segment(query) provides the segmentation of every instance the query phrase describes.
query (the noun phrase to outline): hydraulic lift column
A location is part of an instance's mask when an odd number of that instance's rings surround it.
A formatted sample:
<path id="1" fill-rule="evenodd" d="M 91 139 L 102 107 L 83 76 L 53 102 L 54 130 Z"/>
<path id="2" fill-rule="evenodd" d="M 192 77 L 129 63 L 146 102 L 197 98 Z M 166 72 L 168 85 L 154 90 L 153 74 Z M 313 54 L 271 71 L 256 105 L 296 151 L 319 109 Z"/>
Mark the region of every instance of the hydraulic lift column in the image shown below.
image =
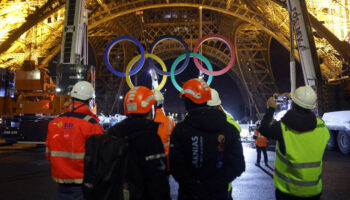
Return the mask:
<path id="1" fill-rule="evenodd" d="M 322 100 L 322 91 L 323 85 L 321 72 L 319 63 L 319 59 L 317 53 L 313 36 L 311 24 L 309 19 L 306 5 L 305 0 L 288 0 L 287 3 L 288 7 L 292 20 L 292 24 L 294 31 L 295 38 L 298 49 L 301 64 L 304 78 L 305 85 L 309 85 L 313 87 L 317 90 L 318 99 L 318 103 L 317 110 L 319 115 L 323 115 Z M 293 53 L 294 49 L 290 49 Z"/>
<path id="2" fill-rule="evenodd" d="M 88 80 L 89 76 L 93 81 L 94 77 L 89 75 L 90 68 L 88 65 L 88 47 L 87 36 L 88 14 L 87 9 L 85 9 L 85 0 L 67 0 L 66 3 L 65 18 L 60 61 L 56 71 L 57 78 L 56 79 L 56 94 L 67 94 L 75 83 L 82 80 Z"/>

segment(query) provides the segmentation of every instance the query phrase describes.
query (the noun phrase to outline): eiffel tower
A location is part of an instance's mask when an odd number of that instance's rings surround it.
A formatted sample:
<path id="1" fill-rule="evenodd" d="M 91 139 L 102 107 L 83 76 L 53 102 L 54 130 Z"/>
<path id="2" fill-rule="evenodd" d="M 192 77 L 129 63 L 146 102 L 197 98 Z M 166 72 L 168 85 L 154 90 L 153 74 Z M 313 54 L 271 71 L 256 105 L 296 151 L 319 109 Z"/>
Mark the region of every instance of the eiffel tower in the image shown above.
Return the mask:
<path id="1" fill-rule="evenodd" d="M 203 36 L 213 33 L 220 34 L 230 39 L 236 50 L 236 63 L 228 73 L 239 87 L 242 97 L 247 105 L 256 115 L 260 115 L 264 112 L 267 98 L 279 91 L 271 63 L 271 42 L 276 42 L 283 46 L 287 51 L 291 51 L 290 45 L 289 19 L 285 0 L 120 0 L 116 1 L 104 0 L 87 0 L 85 6 L 89 11 L 89 19 L 88 33 L 89 43 L 96 62 L 96 76 L 97 98 L 103 112 L 108 113 L 111 106 L 120 93 L 120 88 L 124 85 L 124 80 L 110 73 L 105 65 L 103 57 L 107 44 L 113 39 L 119 36 L 126 35 L 134 37 L 139 40 L 148 52 L 150 44 L 158 38 L 165 35 L 173 35 L 182 38 L 192 51 L 197 41 Z M 0 6 L 1 15 L 0 34 L 0 67 L 15 70 L 20 69 L 24 60 L 29 58 L 39 64 L 47 64 L 53 61 L 60 51 L 61 47 L 65 7 L 65 0 L 42 0 L 15 1 L 2 0 Z M 320 57 L 324 82 L 329 83 L 350 75 L 350 0 L 306 0 L 308 10 L 318 55 Z M 214 65 L 219 68 L 225 67 L 230 60 L 230 52 L 227 45 L 217 39 L 202 45 L 202 52 L 210 61 Z M 111 52 L 110 62 L 119 71 L 123 71 L 131 58 L 138 54 L 137 47 L 124 42 L 119 45 Z M 174 59 L 183 53 L 183 47 L 177 42 L 168 40 L 159 44 L 153 53 L 160 56 L 165 61 Z M 295 56 L 299 59 L 297 51 L 293 49 Z M 333 95 L 326 91 L 324 95 Z"/>

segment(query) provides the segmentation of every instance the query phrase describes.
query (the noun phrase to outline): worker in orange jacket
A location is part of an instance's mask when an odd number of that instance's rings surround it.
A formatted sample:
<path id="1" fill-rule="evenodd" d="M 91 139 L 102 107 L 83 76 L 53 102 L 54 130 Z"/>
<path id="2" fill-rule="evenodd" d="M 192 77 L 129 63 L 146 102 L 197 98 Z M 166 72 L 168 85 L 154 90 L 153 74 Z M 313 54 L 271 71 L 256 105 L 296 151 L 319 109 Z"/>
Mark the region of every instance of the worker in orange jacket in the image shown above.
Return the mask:
<path id="1" fill-rule="evenodd" d="M 84 175 L 84 166 L 85 142 L 87 138 L 94 134 L 103 134 L 103 130 L 99 123 L 98 124 L 99 119 L 88 107 L 89 103 L 93 96 L 94 89 L 90 83 L 86 81 L 80 81 L 75 84 L 70 94 L 72 98 L 72 102 L 65 113 L 56 118 L 49 123 L 47 139 L 46 140 L 46 158 L 50 161 L 53 180 L 58 183 L 58 191 L 56 197 L 57 200 L 63 200 L 72 199 L 77 200 L 83 199 L 81 184 L 82 184 Z"/>
<path id="2" fill-rule="evenodd" d="M 254 134 L 253 138 L 255 139 L 256 148 L 257 152 L 257 160 L 255 164 L 256 166 L 260 166 L 261 152 L 263 152 L 265 165 L 268 166 L 268 158 L 266 149 L 267 143 L 267 138 L 260 134 L 260 132 L 258 130 L 259 126 L 260 128 L 260 124 L 258 121 L 256 129 L 254 130 Z"/>
<path id="3" fill-rule="evenodd" d="M 155 90 L 152 92 L 154 92 L 157 104 L 157 105 L 154 122 L 160 123 L 158 130 L 158 134 L 160 137 L 162 141 L 164 149 L 164 151 L 167 157 L 167 167 L 168 171 L 170 170 L 169 165 L 169 153 L 170 137 L 172 132 L 175 125 L 174 119 L 170 117 L 165 115 L 163 108 L 164 101 L 164 97 L 160 91 L 159 90 Z"/>

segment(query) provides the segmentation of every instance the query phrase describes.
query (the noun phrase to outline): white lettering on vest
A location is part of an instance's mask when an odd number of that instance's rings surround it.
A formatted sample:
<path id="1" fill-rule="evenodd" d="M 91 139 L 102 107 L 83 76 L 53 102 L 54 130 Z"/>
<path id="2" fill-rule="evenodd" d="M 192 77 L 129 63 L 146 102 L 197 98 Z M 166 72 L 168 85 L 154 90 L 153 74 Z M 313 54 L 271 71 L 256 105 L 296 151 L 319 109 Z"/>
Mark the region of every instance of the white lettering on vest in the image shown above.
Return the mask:
<path id="1" fill-rule="evenodd" d="M 192 164 L 197 168 L 198 168 L 199 156 L 199 146 L 198 142 L 199 140 L 198 136 L 193 136 L 191 137 L 192 143 Z"/>

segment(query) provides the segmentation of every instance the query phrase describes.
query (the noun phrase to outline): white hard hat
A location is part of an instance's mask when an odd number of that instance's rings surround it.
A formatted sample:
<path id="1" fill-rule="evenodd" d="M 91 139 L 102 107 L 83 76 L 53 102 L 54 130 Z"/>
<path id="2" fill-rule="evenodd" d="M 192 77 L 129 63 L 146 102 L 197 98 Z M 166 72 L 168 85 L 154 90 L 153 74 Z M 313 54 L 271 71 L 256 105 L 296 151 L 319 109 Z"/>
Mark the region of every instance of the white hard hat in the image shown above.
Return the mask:
<path id="1" fill-rule="evenodd" d="M 208 106 L 217 106 L 221 105 L 221 101 L 218 93 L 216 90 L 211 88 L 211 101 L 210 99 L 207 103 Z"/>
<path id="2" fill-rule="evenodd" d="M 316 93 L 313 88 L 308 85 L 297 88 L 296 90 L 295 90 L 293 95 L 292 96 L 292 101 L 299 106 L 306 109 L 313 109 L 316 107 L 316 103 L 317 97 Z"/>
<path id="3" fill-rule="evenodd" d="M 77 99 L 82 100 L 87 100 L 93 98 L 94 90 L 92 84 L 86 81 L 78 81 L 73 87 L 70 93 L 70 96 Z"/>
<path id="4" fill-rule="evenodd" d="M 157 106 L 162 105 L 164 102 L 164 97 L 162 93 L 158 90 L 153 90 L 154 95 L 157 103 Z"/>

